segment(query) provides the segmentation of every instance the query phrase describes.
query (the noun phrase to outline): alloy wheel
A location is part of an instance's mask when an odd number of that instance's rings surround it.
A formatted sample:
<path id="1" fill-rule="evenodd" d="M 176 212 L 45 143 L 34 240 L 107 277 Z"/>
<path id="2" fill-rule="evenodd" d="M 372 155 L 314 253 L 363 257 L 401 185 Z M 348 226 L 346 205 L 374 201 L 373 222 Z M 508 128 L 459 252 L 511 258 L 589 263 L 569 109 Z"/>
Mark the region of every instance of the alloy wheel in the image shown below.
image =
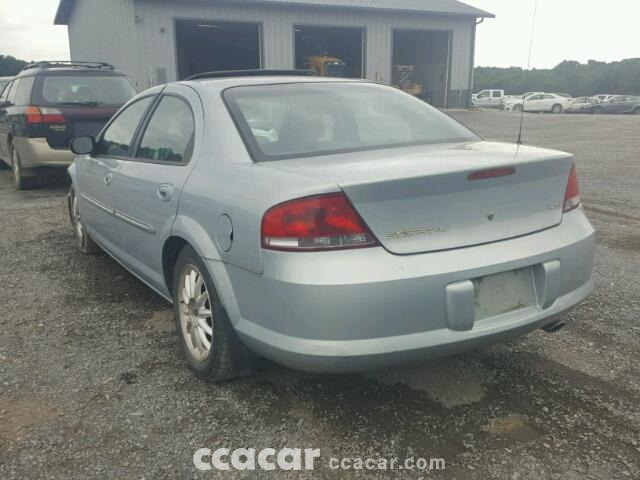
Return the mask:
<path id="1" fill-rule="evenodd" d="M 84 226 L 80 214 L 76 195 L 73 192 L 72 201 L 72 216 L 74 228 L 76 236 L 78 242 L 80 247 L 82 247 L 84 243 L 85 239 L 85 235 Z"/>
<path id="2" fill-rule="evenodd" d="M 189 352 L 195 360 L 201 362 L 207 359 L 210 353 L 213 339 L 213 319 L 211 302 L 204 277 L 196 266 L 189 264 L 184 267 L 179 277 L 178 290 L 179 305 L 178 309 L 183 336 Z"/>
<path id="3" fill-rule="evenodd" d="M 14 176 L 14 181 L 17 186 L 20 182 L 21 178 L 21 170 L 19 162 L 19 159 L 17 151 L 13 147 L 12 152 L 12 169 Z"/>

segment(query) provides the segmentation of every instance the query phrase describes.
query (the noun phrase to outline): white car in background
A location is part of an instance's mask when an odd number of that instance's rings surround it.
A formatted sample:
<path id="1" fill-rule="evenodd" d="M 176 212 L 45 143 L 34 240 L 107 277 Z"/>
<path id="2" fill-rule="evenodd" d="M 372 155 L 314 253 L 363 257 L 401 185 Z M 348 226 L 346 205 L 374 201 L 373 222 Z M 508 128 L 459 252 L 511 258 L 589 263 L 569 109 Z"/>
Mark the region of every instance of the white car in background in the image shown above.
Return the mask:
<path id="1" fill-rule="evenodd" d="M 514 95 L 506 96 L 501 106 L 501 110 L 514 111 L 522 111 L 523 98 L 525 99 L 532 95 L 543 92 L 527 92 L 521 95 Z"/>
<path id="2" fill-rule="evenodd" d="M 520 99 L 511 99 L 509 102 L 505 103 L 505 110 L 510 111 L 520 112 L 524 110 L 526 112 L 548 112 L 558 114 L 562 113 L 570 107 L 570 99 L 557 94 L 547 93 L 535 93 Z"/>
<path id="3" fill-rule="evenodd" d="M 504 90 L 494 89 L 489 89 L 487 90 L 482 90 L 477 94 L 472 94 L 472 101 L 473 105 L 478 107 L 493 108 L 497 108 L 501 107 L 502 102 L 505 98 L 505 94 Z"/>

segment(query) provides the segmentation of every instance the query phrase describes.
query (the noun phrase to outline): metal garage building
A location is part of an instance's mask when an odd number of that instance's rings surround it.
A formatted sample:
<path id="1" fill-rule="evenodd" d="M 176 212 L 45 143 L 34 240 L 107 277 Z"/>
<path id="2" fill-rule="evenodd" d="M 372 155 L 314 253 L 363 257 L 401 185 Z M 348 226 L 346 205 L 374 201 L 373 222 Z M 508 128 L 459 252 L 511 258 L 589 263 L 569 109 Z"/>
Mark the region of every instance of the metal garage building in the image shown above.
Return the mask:
<path id="1" fill-rule="evenodd" d="M 413 82 L 422 86 L 422 95 L 437 106 L 456 106 L 469 104 L 472 85 L 476 23 L 478 19 L 494 15 L 454 0 L 61 0 L 54 23 L 68 26 L 71 60 L 106 61 L 130 75 L 143 89 L 156 84 L 177 80 L 202 71 L 262 68 L 271 69 L 287 69 L 309 67 L 309 58 L 334 58 L 341 75 L 366 78 L 386 84 Z"/>

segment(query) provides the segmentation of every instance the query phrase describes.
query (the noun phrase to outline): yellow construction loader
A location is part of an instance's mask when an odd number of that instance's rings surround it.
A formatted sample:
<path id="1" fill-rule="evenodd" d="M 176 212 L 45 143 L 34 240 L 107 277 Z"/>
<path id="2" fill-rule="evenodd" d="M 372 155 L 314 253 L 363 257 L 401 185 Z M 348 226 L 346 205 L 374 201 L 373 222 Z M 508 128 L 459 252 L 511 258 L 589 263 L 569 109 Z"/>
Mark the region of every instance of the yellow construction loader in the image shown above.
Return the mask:
<path id="1" fill-rule="evenodd" d="M 320 55 L 305 57 L 304 68 L 315 71 L 318 76 L 343 78 L 347 77 L 347 65 L 343 60 L 324 54 L 326 55 Z"/>
<path id="2" fill-rule="evenodd" d="M 392 85 L 405 92 L 418 97 L 422 95 L 424 91 L 424 85 L 416 81 L 415 67 L 411 65 L 393 65 L 393 72 Z"/>

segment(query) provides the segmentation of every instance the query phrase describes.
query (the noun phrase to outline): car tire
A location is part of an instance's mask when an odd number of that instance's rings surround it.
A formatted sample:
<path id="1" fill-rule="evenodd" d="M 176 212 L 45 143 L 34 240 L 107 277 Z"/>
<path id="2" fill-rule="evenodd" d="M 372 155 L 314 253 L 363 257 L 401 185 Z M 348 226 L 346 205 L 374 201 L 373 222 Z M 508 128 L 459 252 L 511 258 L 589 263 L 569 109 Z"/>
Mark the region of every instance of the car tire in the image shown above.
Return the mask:
<path id="1" fill-rule="evenodd" d="M 68 196 L 68 205 L 70 221 L 73 227 L 78 247 L 81 252 L 87 255 L 93 255 L 101 252 L 102 250 L 95 241 L 94 241 L 86 230 L 79 211 L 76 194 L 72 184 Z"/>
<path id="2" fill-rule="evenodd" d="M 552 106 L 551 112 L 555 114 L 560 114 L 563 112 L 563 108 L 562 105 L 558 104 L 556 104 Z"/>
<path id="3" fill-rule="evenodd" d="M 523 106 L 519 104 L 517 104 L 512 107 L 512 111 L 519 113 L 521 113 L 523 110 Z"/>
<path id="4" fill-rule="evenodd" d="M 33 189 L 38 186 L 38 176 L 36 175 L 26 176 L 22 168 L 18 150 L 12 145 L 10 145 L 11 164 L 13 175 L 15 188 L 20 191 Z"/>
<path id="5" fill-rule="evenodd" d="M 636 107 L 633 111 L 632 113 L 636 115 L 640 115 L 640 107 Z"/>
<path id="6" fill-rule="evenodd" d="M 252 373 L 252 355 L 240 341 L 221 302 L 213 281 L 203 261 L 191 246 L 185 246 L 179 254 L 173 270 L 173 280 L 172 289 L 176 329 L 180 344 L 190 369 L 200 378 L 208 382 L 216 383 Z"/>

